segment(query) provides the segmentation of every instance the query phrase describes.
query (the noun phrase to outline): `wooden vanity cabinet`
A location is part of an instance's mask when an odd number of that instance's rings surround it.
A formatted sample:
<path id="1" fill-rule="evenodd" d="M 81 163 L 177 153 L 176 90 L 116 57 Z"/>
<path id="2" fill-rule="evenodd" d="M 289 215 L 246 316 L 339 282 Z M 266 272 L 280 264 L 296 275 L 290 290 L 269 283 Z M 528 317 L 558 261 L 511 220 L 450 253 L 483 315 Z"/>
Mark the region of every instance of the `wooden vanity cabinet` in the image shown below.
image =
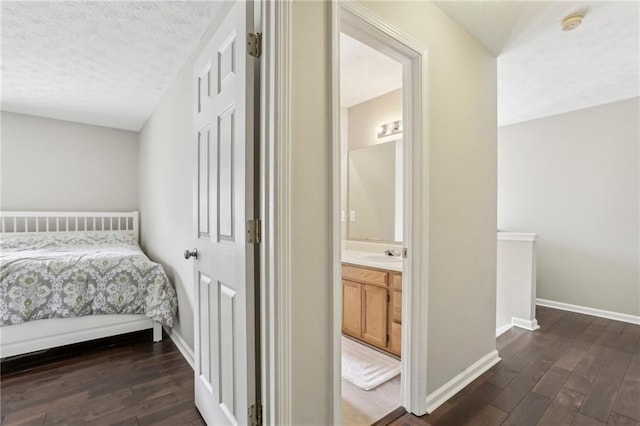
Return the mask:
<path id="1" fill-rule="evenodd" d="M 362 327 L 362 285 L 358 283 L 344 280 L 342 280 L 342 332 L 353 337 L 360 338 Z"/>
<path id="2" fill-rule="evenodd" d="M 401 334 L 402 312 L 402 302 L 401 281 L 402 277 L 401 274 L 394 274 L 399 282 L 398 286 L 399 290 L 395 288 L 389 290 L 390 294 L 389 315 L 389 351 L 399 356 L 401 352 Z"/>
<path id="3" fill-rule="evenodd" d="M 402 284 L 402 275 L 398 272 L 349 264 L 342 264 L 342 329 L 343 333 L 396 355 L 400 357 L 401 351 Z"/>
<path id="4" fill-rule="evenodd" d="M 387 348 L 388 324 L 388 291 L 386 288 L 374 285 L 362 284 L 362 322 L 361 339 L 375 346 L 382 348 Z"/>

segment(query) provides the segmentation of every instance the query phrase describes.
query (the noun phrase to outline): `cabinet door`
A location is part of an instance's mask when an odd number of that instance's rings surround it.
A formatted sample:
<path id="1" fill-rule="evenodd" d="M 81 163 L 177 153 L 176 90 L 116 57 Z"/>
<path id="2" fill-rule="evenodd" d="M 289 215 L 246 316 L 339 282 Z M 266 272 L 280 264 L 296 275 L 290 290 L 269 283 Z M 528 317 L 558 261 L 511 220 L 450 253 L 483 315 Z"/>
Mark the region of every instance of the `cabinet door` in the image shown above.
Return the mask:
<path id="1" fill-rule="evenodd" d="M 369 343 L 383 348 L 387 348 L 388 294 L 388 289 L 364 284 L 362 286 L 362 298 L 363 302 L 362 313 L 362 339 Z"/>
<path id="2" fill-rule="evenodd" d="M 390 291 L 391 301 L 391 321 L 401 324 L 402 322 L 402 293 L 398 291 Z"/>
<path id="3" fill-rule="evenodd" d="M 388 350 L 396 355 L 400 356 L 401 352 L 401 332 L 402 310 L 402 292 L 393 290 L 390 290 L 390 294 L 391 300 L 389 308 L 389 339 Z"/>
<path id="4" fill-rule="evenodd" d="M 402 326 L 399 324 L 391 321 L 390 326 L 390 336 L 389 351 L 399 356 L 401 355 L 401 332 Z"/>
<path id="5" fill-rule="evenodd" d="M 351 281 L 342 280 L 342 332 L 357 338 L 361 338 L 362 314 L 362 285 Z"/>

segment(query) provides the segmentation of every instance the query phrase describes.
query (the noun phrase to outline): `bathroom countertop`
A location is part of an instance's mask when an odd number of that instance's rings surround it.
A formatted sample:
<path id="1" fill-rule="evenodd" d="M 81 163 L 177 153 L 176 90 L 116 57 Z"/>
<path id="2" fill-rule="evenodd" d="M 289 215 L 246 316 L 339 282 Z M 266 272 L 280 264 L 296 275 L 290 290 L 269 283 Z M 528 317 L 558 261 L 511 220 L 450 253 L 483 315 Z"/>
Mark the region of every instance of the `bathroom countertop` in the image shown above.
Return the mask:
<path id="1" fill-rule="evenodd" d="M 343 263 L 347 263 L 376 268 L 400 272 L 402 272 L 403 263 L 402 258 L 398 256 L 393 256 L 394 260 L 375 260 L 367 258 L 373 255 L 377 256 L 378 255 L 382 256 L 383 253 L 363 251 L 353 250 L 343 250 L 341 254 L 341 259 Z"/>

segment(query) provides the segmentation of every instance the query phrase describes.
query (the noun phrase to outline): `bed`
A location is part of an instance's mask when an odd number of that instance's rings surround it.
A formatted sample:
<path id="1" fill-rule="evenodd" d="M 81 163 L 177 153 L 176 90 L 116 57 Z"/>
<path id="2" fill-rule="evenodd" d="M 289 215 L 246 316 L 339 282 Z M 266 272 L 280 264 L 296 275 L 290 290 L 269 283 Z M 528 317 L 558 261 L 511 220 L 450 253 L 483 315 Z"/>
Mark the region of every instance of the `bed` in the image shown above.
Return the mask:
<path id="1" fill-rule="evenodd" d="M 162 339 L 162 325 L 171 327 L 177 310 L 176 294 L 161 265 L 150 261 L 138 245 L 138 212 L 0 212 L 0 359 L 64 345 L 146 329 L 153 329 L 153 341 Z"/>

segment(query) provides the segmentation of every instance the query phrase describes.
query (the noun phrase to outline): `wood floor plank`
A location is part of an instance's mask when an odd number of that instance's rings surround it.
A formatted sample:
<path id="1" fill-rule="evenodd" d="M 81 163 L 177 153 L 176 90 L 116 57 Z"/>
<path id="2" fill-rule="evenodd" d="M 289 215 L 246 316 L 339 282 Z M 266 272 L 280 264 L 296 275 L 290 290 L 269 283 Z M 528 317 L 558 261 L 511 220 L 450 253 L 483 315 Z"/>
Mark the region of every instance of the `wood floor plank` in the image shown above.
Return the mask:
<path id="1" fill-rule="evenodd" d="M 579 413 L 577 413 L 573 420 L 572 425 L 579 426 L 602 426 L 606 424 L 583 414 Z"/>
<path id="2" fill-rule="evenodd" d="M 602 382 L 595 382 L 580 409 L 580 413 L 587 415 L 604 423 L 606 422 L 610 414 L 617 395 L 618 386 Z"/>
<path id="3" fill-rule="evenodd" d="M 0 408 L 4 417 L 3 424 L 53 424 L 76 425 L 86 424 L 97 425 L 106 424 L 138 425 L 141 417 L 146 425 L 152 417 L 155 423 L 178 425 L 204 425 L 193 403 L 193 371 L 170 340 L 154 344 L 149 339 L 142 342 L 133 334 L 129 339 L 121 338 L 116 342 L 94 342 L 95 348 L 84 346 L 87 351 L 86 355 L 71 353 L 68 359 L 62 359 L 59 350 L 50 363 L 27 358 L 24 370 L 20 370 L 19 364 L 13 360 L 8 374 L 2 374 L 2 392 L 0 396 Z"/>
<path id="4" fill-rule="evenodd" d="M 585 394 L 591 389 L 591 386 L 597 376 L 604 361 L 604 360 L 587 355 L 585 355 L 578 364 L 565 383 L 565 387 L 576 391 Z"/>
<path id="5" fill-rule="evenodd" d="M 43 425 L 46 417 L 47 412 L 42 412 L 40 413 L 34 413 L 18 419 L 12 419 L 7 416 L 6 415 L 3 419 L 2 425 L 21 426 L 28 426 Z"/>
<path id="6" fill-rule="evenodd" d="M 198 415 L 196 410 L 192 401 L 187 400 L 185 401 L 177 401 L 176 403 L 160 406 L 154 410 L 138 416 L 138 421 L 140 426 L 144 426 L 161 423 L 170 424 L 175 424 L 180 421 L 190 421 L 195 419 Z M 175 423 L 171 423 L 172 420 Z"/>
<path id="7" fill-rule="evenodd" d="M 625 380 L 622 384 L 620 388 L 613 407 L 614 412 L 633 419 L 640 422 L 640 382 L 636 381 L 631 381 Z"/>
<path id="8" fill-rule="evenodd" d="M 523 426 L 532 426 L 536 425 L 551 403 L 551 400 L 536 393 L 530 392 L 525 397 L 521 403 L 513 410 L 505 420 L 504 425 Z"/>
<path id="9" fill-rule="evenodd" d="M 640 325 L 634 324 L 625 324 L 625 327 L 618 340 L 615 345 L 616 349 L 622 350 L 624 351 L 633 353 L 640 342 Z"/>
<path id="10" fill-rule="evenodd" d="M 444 425 L 462 425 L 469 421 L 487 406 L 499 393 L 501 389 L 487 382 L 486 382 L 476 388 L 476 392 L 469 393 L 450 410 L 437 420 L 433 418 L 425 418 L 430 424 L 435 426 Z"/>
<path id="11" fill-rule="evenodd" d="M 584 395 L 570 389 L 562 388 L 556 395 L 550 406 L 547 409 L 537 424 L 543 426 L 570 425 L 584 399 Z"/>
<path id="12" fill-rule="evenodd" d="M 497 345 L 502 361 L 469 385 L 429 416 L 416 417 L 408 413 L 393 422 L 394 426 L 443 425 L 451 426 L 472 425 L 515 424 L 519 425 L 536 424 L 543 426 L 588 425 L 617 424 L 639 426 L 640 397 L 638 387 L 640 383 L 640 326 L 579 314 L 538 307 L 537 316 L 541 327 L 538 331 L 512 334 L 497 339 Z"/>
<path id="13" fill-rule="evenodd" d="M 624 416 L 614 412 L 613 411 L 607 423 L 608 426 L 640 426 L 640 421 Z"/>
<path id="14" fill-rule="evenodd" d="M 607 349 L 605 357 L 605 361 L 587 395 L 580 409 L 580 412 L 605 423 L 609 417 L 617 397 L 619 389 L 626 373 L 632 357 L 631 353 L 614 349 Z M 621 405 L 621 409 L 625 409 L 624 405 Z M 624 404 L 625 399 L 620 403 Z"/>
<path id="15" fill-rule="evenodd" d="M 491 405 L 485 407 L 475 416 L 466 423 L 465 422 L 465 426 L 495 426 L 502 425 L 504 421 L 509 414 Z"/>
<path id="16" fill-rule="evenodd" d="M 533 389 L 533 392 L 550 399 L 553 399 L 558 391 L 562 388 L 567 379 L 571 373 L 570 371 L 564 369 L 551 367 L 536 384 Z"/>
<path id="17" fill-rule="evenodd" d="M 404 416 L 407 412 L 404 407 L 398 407 L 398 408 L 389 413 L 371 425 L 372 426 L 385 426 L 392 423 L 396 420 Z"/>
<path id="18" fill-rule="evenodd" d="M 538 360 L 525 369 L 515 380 L 500 393 L 492 403 L 492 405 L 509 413 L 514 410 L 517 405 L 522 401 L 544 375 L 550 366 L 542 360 Z"/>

